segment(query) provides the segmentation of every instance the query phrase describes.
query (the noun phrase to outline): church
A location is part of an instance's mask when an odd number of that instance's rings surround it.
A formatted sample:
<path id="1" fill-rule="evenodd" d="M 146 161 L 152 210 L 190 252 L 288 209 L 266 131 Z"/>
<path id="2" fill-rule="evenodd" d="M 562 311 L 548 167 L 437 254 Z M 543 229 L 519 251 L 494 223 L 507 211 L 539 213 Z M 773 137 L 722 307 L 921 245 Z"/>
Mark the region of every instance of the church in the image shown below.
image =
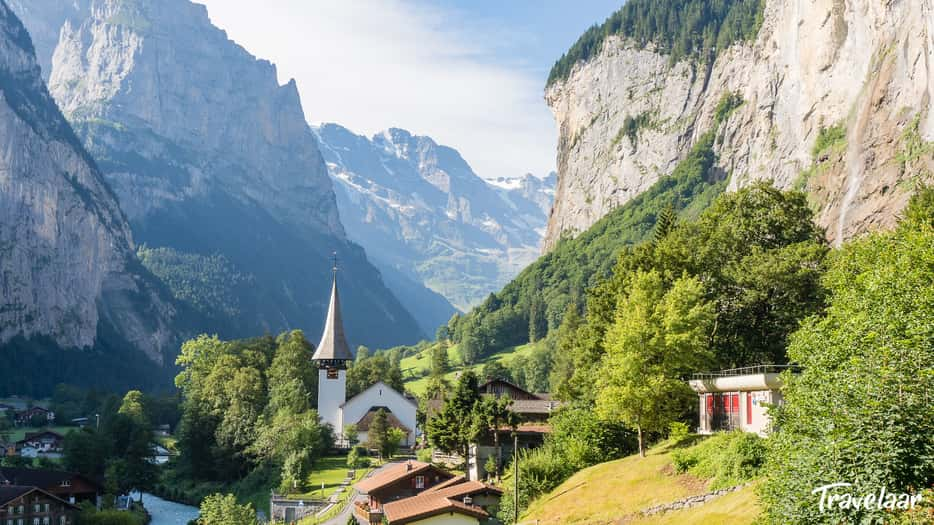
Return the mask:
<path id="1" fill-rule="evenodd" d="M 346 376 L 348 365 L 355 358 L 347 341 L 342 320 L 337 281 L 337 267 L 335 263 L 329 307 L 322 336 L 312 358 L 318 369 L 318 413 L 323 422 L 332 426 L 339 447 L 348 447 L 352 436 L 343 436 L 346 426 L 353 425 L 357 428 L 356 440 L 364 445 L 367 441 L 368 429 L 376 413 L 382 408 L 386 413 L 389 426 L 399 428 L 407 435 L 401 446 L 408 447 L 414 446 L 416 439 L 416 402 L 382 382 L 376 383 L 349 400 L 346 399 Z"/>

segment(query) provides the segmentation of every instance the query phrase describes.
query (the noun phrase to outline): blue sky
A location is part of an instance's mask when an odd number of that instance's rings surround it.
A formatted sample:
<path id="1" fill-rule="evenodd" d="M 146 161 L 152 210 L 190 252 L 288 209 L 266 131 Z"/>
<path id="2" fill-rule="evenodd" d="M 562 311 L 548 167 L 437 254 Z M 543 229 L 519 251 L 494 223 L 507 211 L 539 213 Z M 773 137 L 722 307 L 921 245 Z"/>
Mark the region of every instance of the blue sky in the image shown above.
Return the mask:
<path id="1" fill-rule="evenodd" d="M 590 25 L 601 22 L 621 5 L 621 1 L 487 0 L 268 0 L 257 10 L 255 0 L 195 0 L 207 5 L 212 21 L 253 54 L 278 64 L 280 82 L 296 79 L 307 118 L 311 123 L 336 122 L 367 136 L 389 127 L 401 127 L 458 149 L 482 177 L 517 176 L 527 172 L 543 175 L 554 168 L 557 131 L 551 114 L 543 100 L 544 83 L 551 65 Z"/>

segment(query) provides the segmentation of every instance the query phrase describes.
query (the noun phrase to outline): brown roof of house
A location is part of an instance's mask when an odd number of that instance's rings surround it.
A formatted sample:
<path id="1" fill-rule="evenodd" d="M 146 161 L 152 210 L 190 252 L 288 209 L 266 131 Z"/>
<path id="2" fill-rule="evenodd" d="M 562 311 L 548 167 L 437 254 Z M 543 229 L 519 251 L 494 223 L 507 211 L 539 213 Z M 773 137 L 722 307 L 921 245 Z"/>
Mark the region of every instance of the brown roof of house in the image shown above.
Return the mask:
<path id="1" fill-rule="evenodd" d="M 385 504 L 383 507 L 384 515 L 392 525 L 403 525 L 436 515 L 453 512 L 481 519 L 489 516 L 484 510 L 478 507 L 465 504 L 456 500 L 434 494 L 425 494 L 408 498 Z"/>
<path id="2" fill-rule="evenodd" d="M 453 484 L 440 488 L 434 487 L 417 497 L 425 495 L 431 495 L 439 497 L 452 498 L 460 499 L 466 496 L 487 492 L 491 492 L 501 496 L 503 491 L 497 487 L 476 481 L 465 480 L 460 483 Z"/>
<path id="3" fill-rule="evenodd" d="M 457 475 L 450 479 L 427 489 L 424 493 L 428 493 L 437 491 L 447 487 L 463 483 L 468 479 L 463 475 Z"/>
<path id="4" fill-rule="evenodd" d="M 30 494 L 34 492 L 38 492 L 47 497 L 62 503 L 69 508 L 76 508 L 74 505 L 40 488 L 33 486 L 0 485 L 0 506 L 4 505 L 21 497 Z"/>
<path id="5" fill-rule="evenodd" d="M 386 468 L 376 474 L 357 483 L 356 487 L 358 491 L 365 494 L 378 489 L 419 472 L 434 468 L 431 464 L 422 462 L 409 460 Z"/>
<path id="6" fill-rule="evenodd" d="M 520 414 L 547 414 L 552 412 L 561 406 L 561 403 L 557 401 L 537 399 L 538 400 L 513 400 L 509 407 L 512 412 Z"/>
<path id="7" fill-rule="evenodd" d="M 367 432 L 379 409 L 383 409 L 386 413 L 388 426 L 400 429 L 409 434 L 412 430 L 407 427 L 386 407 L 372 407 L 356 424 L 357 430 Z"/>

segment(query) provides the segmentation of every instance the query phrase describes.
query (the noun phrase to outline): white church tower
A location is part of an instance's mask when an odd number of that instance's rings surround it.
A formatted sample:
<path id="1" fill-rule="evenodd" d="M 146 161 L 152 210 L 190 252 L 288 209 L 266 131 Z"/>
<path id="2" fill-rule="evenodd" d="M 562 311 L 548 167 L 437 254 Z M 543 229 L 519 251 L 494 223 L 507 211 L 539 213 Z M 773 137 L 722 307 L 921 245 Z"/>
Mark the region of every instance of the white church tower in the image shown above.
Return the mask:
<path id="1" fill-rule="evenodd" d="M 334 274 L 329 307 L 322 337 L 312 358 L 319 370 L 318 385 L 318 412 L 323 422 L 332 425 L 335 434 L 339 439 L 343 432 L 342 407 L 346 399 L 346 378 L 347 362 L 353 360 L 354 356 L 348 345 L 343 326 L 337 284 L 337 265 L 335 256 Z"/>

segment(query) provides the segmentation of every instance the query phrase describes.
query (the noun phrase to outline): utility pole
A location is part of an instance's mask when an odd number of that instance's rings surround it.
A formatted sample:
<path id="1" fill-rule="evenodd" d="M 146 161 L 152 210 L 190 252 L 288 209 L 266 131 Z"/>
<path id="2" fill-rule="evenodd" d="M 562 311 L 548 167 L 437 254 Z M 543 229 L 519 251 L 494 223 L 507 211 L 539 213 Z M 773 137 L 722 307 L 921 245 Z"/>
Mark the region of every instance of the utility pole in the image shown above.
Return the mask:
<path id="1" fill-rule="evenodd" d="M 518 478 L 519 477 L 518 470 L 518 463 L 519 459 L 518 450 L 518 434 L 514 434 L 514 453 L 513 451 L 514 459 L 514 524 L 518 524 L 519 508 Z"/>

